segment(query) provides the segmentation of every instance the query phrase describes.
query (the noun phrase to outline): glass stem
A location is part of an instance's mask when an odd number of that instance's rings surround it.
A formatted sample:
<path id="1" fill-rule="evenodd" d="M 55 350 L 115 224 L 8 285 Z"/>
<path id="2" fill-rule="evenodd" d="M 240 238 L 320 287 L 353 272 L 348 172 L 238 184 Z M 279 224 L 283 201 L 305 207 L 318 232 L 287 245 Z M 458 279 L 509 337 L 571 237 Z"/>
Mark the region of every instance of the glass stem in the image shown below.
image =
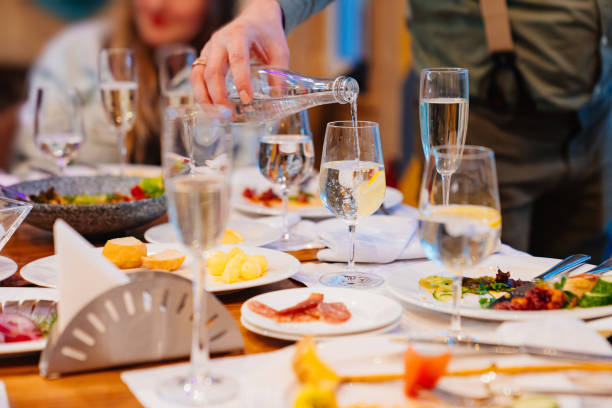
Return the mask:
<path id="1" fill-rule="evenodd" d="M 127 161 L 127 157 L 126 138 L 126 132 L 122 130 L 119 130 L 118 144 L 120 156 L 120 168 L 119 166 L 120 171 L 120 175 L 123 176 L 125 175 L 125 169 Z"/>
<path id="2" fill-rule="evenodd" d="M 192 331 L 192 343 L 190 361 L 190 374 L 191 380 L 200 383 L 204 382 L 208 376 L 209 354 L 206 321 L 207 319 L 207 299 L 204 291 L 205 269 L 205 261 L 201 250 L 197 249 L 192 251 L 193 257 L 197 260 L 196 269 L 193 274 L 193 308 Z"/>
<path id="3" fill-rule="evenodd" d="M 288 219 L 288 209 L 289 193 L 289 189 L 287 185 L 283 184 L 281 187 L 282 209 L 282 240 L 287 242 L 290 238 L 290 231 Z"/>
<path id="4" fill-rule="evenodd" d="M 452 174 L 448 173 L 441 173 L 442 184 L 443 200 L 443 205 L 449 205 L 450 183 Z"/>
<path id="5" fill-rule="evenodd" d="M 351 219 L 348 223 L 349 239 L 349 256 L 348 260 L 347 269 L 348 273 L 354 273 L 355 269 L 355 247 L 356 225 L 356 221 Z"/>
<path id="6" fill-rule="evenodd" d="M 459 305 L 462 293 L 462 273 L 455 273 L 453 280 L 453 293 L 452 304 L 453 312 L 451 320 L 451 328 L 450 330 L 453 337 L 458 339 L 461 338 L 462 333 L 461 320 Z"/>

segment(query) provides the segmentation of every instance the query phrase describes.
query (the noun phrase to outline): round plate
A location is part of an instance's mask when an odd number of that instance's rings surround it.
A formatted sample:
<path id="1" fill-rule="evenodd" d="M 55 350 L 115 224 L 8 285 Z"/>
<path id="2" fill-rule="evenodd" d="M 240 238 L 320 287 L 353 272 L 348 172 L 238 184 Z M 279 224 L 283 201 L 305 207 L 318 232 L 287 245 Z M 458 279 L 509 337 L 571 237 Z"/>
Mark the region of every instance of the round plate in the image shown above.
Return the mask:
<path id="1" fill-rule="evenodd" d="M 0 256 L 0 281 L 1 281 L 8 278 L 14 274 L 17 271 L 18 267 L 16 263 L 11 259 L 3 256 Z"/>
<path id="2" fill-rule="evenodd" d="M 309 335 L 318 336 L 343 335 L 374 330 L 387 326 L 399 319 L 402 313 L 402 308 L 400 304 L 391 298 L 365 291 L 360 291 L 352 289 L 328 288 L 296 288 L 265 293 L 257 296 L 244 303 L 241 309 L 241 315 L 248 323 L 270 331 L 299 336 Z M 351 313 L 351 318 L 345 322 L 338 324 L 332 324 L 321 322 L 291 323 L 278 323 L 273 320 L 254 313 L 246 305 L 252 300 L 256 300 L 278 310 L 294 305 L 303 300 L 307 299 L 311 293 L 320 293 L 324 295 L 324 302 L 343 302 Z"/>
<path id="3" fill-rule="evenodd" d="M 232 176 L 232 206 L 236 209 L 245 213 L 259 215 L 278 215 L 282 213 L 280 207 L 269 207 L 251 202 L 241 195 L 245 188 L 253 188 L 260 192 L 274 186 L 274 185 L 264 178 L 256 167 L 246 167 L 241 169 L 237 169 Z M 301 206 L 295 209 L 290 208 L 289 212 L 297 214 L 305 218 L 328 218 L 333 216 L 323 205 L 319 200 L 318 204 L 305 206 Z M 403 194 L 398 190 L 391 187 L 387 187 L 385 197 L 383 203 L 388 210 L 400 204 L 403 200 Z M 318 196 L 318 175 L 312 176 L 305 189 L 309 192 Z"/>
<path id="4" fill-rule="evenodd" d="M 281 238 L 281 232 L 279 228 L 275 228 L 265 223 L 264 223 L 243 218 L 229 220 L 227 227 L 236 231 L 241 234 L 244 239 L 242 244 L 250 246 L 263 246 Z M 168 243 L 177 242 L 172 226 L 168 223 L 164 223 L 153 227 L 149 229 L 145 232 L 144 237 L 148 242 L 155 243 Z"/>
<path id="5" fill-rule="evenodd" d="M 243 326 L 250 331 L 263 336 L 284 340 L 293 341 L 297 341 L 304 337 L 303 336 L 284 333 L 270 330 L 259 327 L 253 324 L 241 317 L 240 321 Z M 398 327 L 400 321 L 399 319 L 386 326 L 369 331 L 354 333 L 349 333 L 345 335 L 318 336 L 314 336 L 315 341 L 325 341 L 336 340 L 342 336 L 368 336 L 386 333 Z"/>
<path id="6" fill-rule="evenodd" d="M 418 280 L 431 275 L 452 276 L 443 267 L 433 262 L 430 261 L 416 264 L 408 265 L 402 270 L 394 270 L 387 279 L 387 288 L 395 297 L 410 304 L 434 311 L 448 314 L 452 314 L 452 307 L 450 303 L 441 302 L 433 298 L 431 294 L 420 287 Z M 464 316 L 478 319 L 504 321 L 518 320 L 539 319 L 558 316 L 581 319 L 587 319 L 601 317 L 612 314 L 612 305 L 601 307 L 565 309 L 540 311 L 509 311 L 486 309 L 480 308 L 478 295 L 466 294 L 461 301 L 460 314 Z M 492 255 L 477 267 L 465 273 L 465 277 L 495 276 L 498 267 L 505 272 L 510 272 L 512 278 L 517 278 L 523 280 L 531 280 L 561 260 L 556 259 L 525 256 Z M 571 275 L 580 274 L 593 267 L 592 265 L 584 265 L 572 271 Z"/>
<path id="7" fill-rule="evenodd" d="M 58 297 L 58 293 L 55 289 L 37 288 L 7 287 L 0 290 L 0 305 L 7 301 L 40 300 L 50 300 L 57 301 Z M 41 340 L 27 341 L 7 343 L 0 343 L 0 357 L 5 357 L 41 351 L 45 347 L 47 340 L 42 338 Z"/>
<path id="8" fill-rule="evenodd" d="M 208 275 L 206 284 L 208 292 L 218 292 L 231 291 L 264 285 L 286 279 L 298 272 L 301 267 L 299 261 L 294 257 L 283 252 L 264 248 L 235 245 L 227 245 L 216 249 L 227 251 L 231 248 L 238 246 L 251 255 L 263 255 L 267 258 L 269 268 L 265 275 L 256 279 L 229 284 L 217 283 L 212 276 Z M 41 258 L 26 265 L 21 270 L 21 275 L 23 279 L 40 286 L 56 288 L 58 279 L 57 260 L 56 255 Z M 177 249 L 183 252 L 188 253 L 180 244 L 147 244 L 148 256 L 167 249 Z M 190 279 L 192 275 L 193 258 L 187 254 L 186 260 L 178 270 L 171 272 Z M 125 273 L 147 270 L 143 268 L 125 269 Z"/>

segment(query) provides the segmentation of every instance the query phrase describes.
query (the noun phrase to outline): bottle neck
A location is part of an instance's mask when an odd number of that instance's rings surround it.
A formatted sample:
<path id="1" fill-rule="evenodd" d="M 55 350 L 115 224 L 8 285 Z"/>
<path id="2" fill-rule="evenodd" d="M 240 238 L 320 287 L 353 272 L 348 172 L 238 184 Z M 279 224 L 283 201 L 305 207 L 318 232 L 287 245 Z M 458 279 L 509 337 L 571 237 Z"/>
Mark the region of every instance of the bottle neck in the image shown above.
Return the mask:
<path id="1" fill-rule="evenodd" d="M 353 103 L 357 99 L 359 92 L 359 86 L 357 82 L 354 78 L 343 76 L 338 76 L 332 83 L 332 92 L 335 102 L 342 104 L 349 103 Z"/>

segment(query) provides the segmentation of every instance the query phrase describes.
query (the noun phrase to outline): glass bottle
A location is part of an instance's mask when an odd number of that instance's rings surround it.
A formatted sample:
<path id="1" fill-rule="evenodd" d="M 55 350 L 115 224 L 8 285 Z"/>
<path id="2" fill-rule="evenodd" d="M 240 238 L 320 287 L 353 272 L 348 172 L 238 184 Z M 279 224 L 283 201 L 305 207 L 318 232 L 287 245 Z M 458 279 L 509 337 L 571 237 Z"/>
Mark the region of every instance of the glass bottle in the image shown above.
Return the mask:
<path id="1" fill-rule="evenodd" d="M 313 77 L 283 69 L 258 65 L 251 65 L 251 82 L 253 90 L 253 100 L 248 104 L 242 104 L 230 70 L 226 78 L 226 86 L 228 93 L 228 97 L 233 109 L 233 122 L 260 122 L 276 120 L 318 105 L 334 103 L 355 103 L 359 92 L 359 87 L 357 81 L 351 77 L 341 76 L 334 78 L 321 78 Z"/>

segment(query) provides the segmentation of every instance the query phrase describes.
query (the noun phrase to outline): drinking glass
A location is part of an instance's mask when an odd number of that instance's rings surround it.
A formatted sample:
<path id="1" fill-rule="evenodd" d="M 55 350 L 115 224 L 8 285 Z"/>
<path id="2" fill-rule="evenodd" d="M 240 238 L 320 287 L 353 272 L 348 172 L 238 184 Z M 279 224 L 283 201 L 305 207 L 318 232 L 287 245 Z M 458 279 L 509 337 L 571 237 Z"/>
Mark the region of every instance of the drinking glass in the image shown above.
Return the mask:
<path id="1" fill-rule="evenodd" d="M 51 87 L 39 87 L 34 90 L 34 141 L 36 145 L 42 152 L 56 160 L 59 170 L 59 174 L 63 175 L 66 167 L 75 157 L 84 140 L 84 135 L 81 118 L 79 93 L 71 87 L 65 90 Z"/>
<path id="2" fill-rule="evenodd" d="M 468 70 L 461 68 L 429 68 L 421 70 L 420 85 L 420 118 L 421 136 L 425 158 L 428 159 L 430 149 L 435 146 L 445 146 L 460 147 L 453 150 L 457 155 L 454 160 L 455 166 L 450 166 L 446 172 L 442 174 L 444 203 L 448 203 L 448 188 L 453 171 L 462 152 L 461 148 L 465 143 L 468 122 L 469 102 L 469 87 Z"/>
<path id="3" fill-rule="evenodd" d="M 310 238 L 290 232 L 288 221 L 288 208 L 290 188 L 306 181 L 311 176 L 314 160 L 314 149 L 306 110 L 297 113 L 276 121 L 267 123 L 264 127 L 264 131 L 259 141 L 258 158 L 258 166 L 262 175 L 280 189 L 282 202 L 282 234 L 281 239 L 267 246 L 282 250 L 298 249 L 309 242 Z"/>
<path id="4" fill-rule="evenodd" d="M 320 187 L 321 198 L 326 208 L 336 216 L 345 221 L 349 231 L 349 250 L 348 263 L 345 270 L 323 275 L 320 279 L 321 283 L 328 286 L 356 287 L 361 288 L 378 286 L 384 282 L 383 278 L 375 274 L 356 271 L 354 262 L 356 225 L 360 218 L 373 214 L 382 204 L 386 190 L 384 165 L 378 123 L 357 120 L 354 126 L 352 121 L 329 122 L 326 131 L 321 162 Z"/>
<path id="5" fill-rule="evenodd" d="M 138 84 L 135 58 L 132 50 L 124 48 L 101 49 L 99 60 L 99 68 L 98 77 L 104 109 L 111 124 L 118 130 L 118 144 L 120 155 L 120 174 L 125 176 L 125 166 L 127 162 L 127 155 L 126 138 L 127 134 L 133 127 L 137 108 L 136 101 Z"/>
<path id="6" fill-rule="evenodd" d="M 453 276 L 452 320 L 449 335 L 450 339 L 464 337 L 461 326 L 459 303 L 462 292 L 462 278 L 464 271 L 478 264 L 495 251 L 501 232 L 501 220 L 498 187 L 494 155 L 490 149 L 478 146 L 464 146 L 461 158 L 457 161 L 459 146 L 435 146 L 430 150 L 422 180 L 420 195 L 418 231 L 420 240 L 426 256 L 431 260 L 444 266 Z M 444 204 L 444 183 L 442 174 L 439 170 L 444 171 L 451 167 L 455 169 L 450 187 L 448 204 Z"/>
<path id="7" fill-rule="evenodd" d="M 172 45 L 161 50 L 158 57 L 160 87 L 162 98 L 162 110 L 169 106 L 177 107 L 193 105 L 195 102 L 190 83 L 189 78 L 191 71 L 191 66 L 196 57 L 196 51 L 193 47 L 185 45 Z"/>
<path id="8" fill-rule="evenodd" d="M 189 252 L 193 260 L 193 319 L 190 367 L 187 375 L 166 380 L 157 390 L 165 400 L 186 405 L 206 406 L 228 400 L 238 393 L 238 383 L 231 378 L 217 375 L 209 371 L 209 358 L 205 288 L 206 268 L 203 252 L 218 245 L 225 231 L 229 212 L 229 181 L 231 166 L 232 139 L 228 127 L 229 109 L 208 105 L 204 107 L 169 108 L 165 115 L 162 136 L 162 166 L 168 204 L 169 219 L 178 240 Z M 193 127 L 186 128 L 182 123 L 186 120 L 192 121 Z M 192 159 L 188 157 L 187 139 L 190 144 Z M 191 129 L 191 134 L 185 135 L 185 129 Z M 194 161 L 187 166 L 189 159 Z"/>

